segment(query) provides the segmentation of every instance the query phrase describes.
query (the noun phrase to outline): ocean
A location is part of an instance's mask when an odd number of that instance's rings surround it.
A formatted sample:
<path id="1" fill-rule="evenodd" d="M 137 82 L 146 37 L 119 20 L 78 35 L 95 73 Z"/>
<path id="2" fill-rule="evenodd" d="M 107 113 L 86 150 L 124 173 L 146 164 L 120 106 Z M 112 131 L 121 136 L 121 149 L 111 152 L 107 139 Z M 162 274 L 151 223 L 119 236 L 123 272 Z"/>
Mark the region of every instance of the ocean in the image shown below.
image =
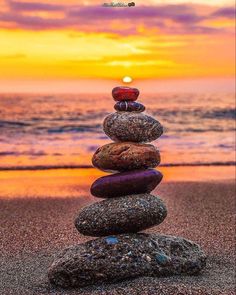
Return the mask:
<path id="1" fill-rule="evenodd" d="M 110 94 L 45 95 L 1 94 L 0 99 L 0 170 L 23 169 L 41 169 L 65 167 L 90 167 L 92 155 L 98 147 L 112 141 L 103 133 L 102 123 L 105 116 L 114 111 L 114 102 Z M 234 94 L 172 94 L 161 94 L 142 94 L 139 100 L 146 106 L 146 112 L 160 121 L 164 127 L 164 133 L 161 138 L 152 143 L 159 148 L 161 154 L 161 166 L 207 165 L 235 165 L 235 120 L 236 114 L 235 109 Z"/>

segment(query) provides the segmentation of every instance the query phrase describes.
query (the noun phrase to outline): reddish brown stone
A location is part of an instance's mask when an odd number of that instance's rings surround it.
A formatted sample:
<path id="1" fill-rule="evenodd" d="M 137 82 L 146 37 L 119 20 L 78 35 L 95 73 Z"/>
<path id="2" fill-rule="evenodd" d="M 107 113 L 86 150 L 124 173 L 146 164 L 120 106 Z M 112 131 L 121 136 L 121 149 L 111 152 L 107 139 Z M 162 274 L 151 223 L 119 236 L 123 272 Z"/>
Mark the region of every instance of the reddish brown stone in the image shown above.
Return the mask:
<path id="1" fill-rule="evenodd" d="M 120 86 L 121 87 L 117 87 L 113 88 L 112 93 L 112 95 L 115 101 L 133 101 L 137 100 L 137 99 L 139 95 L 139 90 L 135 88 L 128 87 L 124 87 Z"/>
<path id="2" fill-rule="evenodd" d="M 105 145 L 99 148 L 95 153 L 92 159 L 93 165 L 101 170 L 106 171 L 124 171 L 140 169 L 154 168 L 159 165 L 160 161 L 160 155 L 158 149 L 154 146 L 150 144 L 142 144 L 130 142 L 123 142 L 118 143 L 113 143 Z"/>
<path id="3" fill-rule="evenodd" d="M 142 104 L 137 102 L 129 101 L 120 101 L 116 103 L 114 107 L 115 109 L 115 110 L 119 111 L 134 112 L 132 111 L 139 112 L 143 112 L 145 110 L 145 106 Z"/>

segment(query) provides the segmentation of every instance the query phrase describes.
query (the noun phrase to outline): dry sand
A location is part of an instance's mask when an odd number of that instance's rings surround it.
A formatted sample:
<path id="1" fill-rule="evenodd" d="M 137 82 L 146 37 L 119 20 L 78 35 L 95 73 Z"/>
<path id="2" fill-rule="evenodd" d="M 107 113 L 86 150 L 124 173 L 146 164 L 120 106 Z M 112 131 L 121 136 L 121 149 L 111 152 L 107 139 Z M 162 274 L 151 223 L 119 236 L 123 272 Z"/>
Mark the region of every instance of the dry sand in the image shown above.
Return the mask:
<path id="1" fill-rule="evenodd" d="M 85 241 L 87 238 L 79 234 L 74 227 L 73 222 L 76 212 L 83 206 L 95 200 L 87 196 L 76 198 L 51 198 L 0 199 L 1 234 L 0 281 L 0 295 L 56 294 L 99 295 L 128 294 L 137 295 L 156 294 L 160 295 L 197 294 L 234 294 L 235 283 L 234 278 L 235 271 L 234 266 L 234 201 L 235 189 L 234 182 L 173 182 L 161 184 L 156 192 L 166 203 L 168 210 L 168 215 L 163 224 L 149 230 L 149 232 L 159 232 L 167 234 L 178 235 L 192 240 L 199 243 L 208 255 L 207 267 L 201 275 L 195 276 L 179 276 L 164 278 L 153 278 L 145 277 L 110 285 L 95 286 L 74 290 L 68 290 L 56 289 L 49 285 L 47 279 L 47 269 L 53 259 L 53 255 L 58 251 L 67 246 Z"/>

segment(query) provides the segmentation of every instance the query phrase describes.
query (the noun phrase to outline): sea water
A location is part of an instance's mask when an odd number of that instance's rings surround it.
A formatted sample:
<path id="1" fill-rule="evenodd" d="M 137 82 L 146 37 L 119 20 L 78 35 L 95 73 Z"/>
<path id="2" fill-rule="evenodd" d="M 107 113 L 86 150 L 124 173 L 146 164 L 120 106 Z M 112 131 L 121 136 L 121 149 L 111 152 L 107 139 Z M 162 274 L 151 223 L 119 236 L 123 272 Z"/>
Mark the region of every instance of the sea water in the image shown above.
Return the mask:
<path id="1" fill-rule="evenodd" d="M 109 94 L 48 95 L 25 95 L 21 94 L 15 95 L 0 95 L 0 169 L 22 169 L 26 167 L 33 169 L 52 167 L 91 167 L 91 157 L 98 147 L 112 141 L 103 133 L 102 124 L 104 117 L 113 111 L 114 102 Z M 155 94 L 141 95 L 139 101 L 146 105 L 146 112 L 161 122 L 164 127 L 164 133 L 160 139 L 152 143 L 158 147 L 161 153 L 161 162 L 162 166 L 177 165 L 233 165 L 235 158 L 235 113 L 234 94 L 169 94 Z"/>

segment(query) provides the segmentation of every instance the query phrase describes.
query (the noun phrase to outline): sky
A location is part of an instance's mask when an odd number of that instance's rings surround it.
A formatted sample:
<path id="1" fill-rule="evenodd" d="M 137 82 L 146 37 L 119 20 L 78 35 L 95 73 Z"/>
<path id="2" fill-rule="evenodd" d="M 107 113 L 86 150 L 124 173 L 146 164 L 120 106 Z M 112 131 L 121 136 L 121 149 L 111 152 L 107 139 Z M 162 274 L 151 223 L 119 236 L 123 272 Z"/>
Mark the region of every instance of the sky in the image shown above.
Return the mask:
<path id="1" fill-rule="evenodd" d="M 191 1 L 173 0 L 145 1 L 139 0 L 135 1 L 135 7 L 104 7 L 103 3 L 111 3 L 111 1 L 53 0 L 0 0 L 0 92 L 9 91 L 32 91 L 37 88 L 46 92 L 51 89 L 55 91 L 82 90 L 91 89 L 91 79 L 94 79 L 94 91 L 103 83 L 119 83 L 123 76 L 130 76 L 138 83 L 148 82 L 150 88 L 150 81 L 187 81 L 191 86 L 191 81 L 203 81 L 210 80 L 221 81 L 220 88 L 233 85 L 235 57 L 235 5 L 233 0 L 199 0 Z M 113 1 L 114 3 L 121 2 L 127 5 L 128 1 Z"/>

